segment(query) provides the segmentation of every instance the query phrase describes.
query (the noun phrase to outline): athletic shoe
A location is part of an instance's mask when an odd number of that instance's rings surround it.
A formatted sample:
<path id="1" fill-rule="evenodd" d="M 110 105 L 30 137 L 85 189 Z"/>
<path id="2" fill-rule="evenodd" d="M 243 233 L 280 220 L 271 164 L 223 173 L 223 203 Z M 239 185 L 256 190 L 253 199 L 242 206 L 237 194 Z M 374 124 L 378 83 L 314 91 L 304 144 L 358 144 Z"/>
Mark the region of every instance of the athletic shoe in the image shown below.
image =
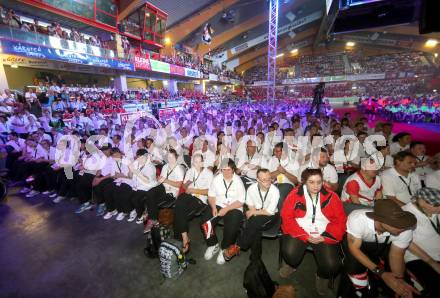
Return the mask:
<path id="1" fill-rule="evenodd" d="M 225 261 L 229 261 L 235 256 L 240 254 L 240 248 L 238 245 L 234 244 L 232 245 L 231 245 L 226 249 L 223 250 L 223 256 L 225 260 Z"/>
<path id="2" fill-rule="evenodd" d="M 74 212 L 78 214 L 83 212 L 87 210 L 90 210 L 92 208 L 92 204 L 91 206 L 90 202 L 88 202 L 81 204 L 80 207 Z"/>
<path id="3" fill-rule="evenodd" d="M 279 274 L 281 278 L 287 278 L 296 271 L 296 269 L 287 264 L 283 263 L 282 267 L 279 270 Z"/>
<path id="4" fill-rule="evenodd" d="M 48 195 L 52 192 L 50 191 L 45 191 L 40 194 L 44 195 Z"/>
<path id="5" fill-rule="evenodd" d="M 52 202 L 56 204 L 60 202 L 66 198 L 63 196 L 57 196 Z"/>
<path id="6" fill-rule="evenodd" d="M 29 188 L 25 187 L 20 190 L 20 194 L 24 194 L 29 192 L 32 190 Z"/>
<path id="7" fill-rule="evenodd" d="M 137 213 L 136 210 L 132 210 L 129 215 L 129 217 L 127 221 L 129 222 L 133 222 L 136 218 L 137 217 Z"/>
<path id="8" fill-rule="evenodd" d="M 204 256 L 205 260 L 211 260 L 216 253 L 220 250 L 219 244 L 217 244 L 213 246 L 209 246 L 206 250 Z"/>
<path id="9" fill-rule="evenodd" d="M 109 211 L 102 217 L 107 220 L 108 219 L 109 219 L 114 216 L 118 214 L 119 213 L 115 210 L 113 211 Z"/>
<path id="10" fill-rule="evenodd" d="M 30 191 L 27 195 L 26 193 L 26 198 L 31 198 L 39 194 L 40 194 L 40 192 L 34 190 Z"/>
<path id="11" fill-rule="evenodd" d="M 222 265 L 225 264 L 225 260 L 223 255 L 223 251 L 220 250 L 220 251 L 217 258 L 216 262 L 218 265 Z"/>
<path id="12" fill-rule="evenodd" d="M 126 214 L 122 212 L 118 213 L 118 214 L 116 218 L 117 221 L 122 221 L 126 216 Z"/>
<path id="13" fill-rule="evenodd" d="M 144 234 L 149 233 L 154 225 L 156 223 L 153 220 L 149 219 L 148 219 L 145 224 L 144 227 Z"/>
<path id="14" fill-rule="evenodd" d="M 49 198 L 54 198 L 58 196 L 57 192 L 53 192 L 55 193 L 51 193 L 49 196 Z"/>
<path id="15" fill-rule="evenodd" d="M 96 215 L 97 216 L 101 216 L 105 214 L 106 208 L 106 207 L 104 203 L 100 204 L 97 206 Z"/>
<path id="16" fill-rule="evenodd" d="M 316 275 L 315 285 L 318 295 L 323 296 L 327 296 L 328 292 L 328 284 L 329 280 L 327 279 L 321 278 Z"/>
<path id="17" fill-rule="evenodd" d="M 142 216 L 137 218 L 136 220 L 136 224 L 142 224 L 144 222 L 145 218 L 145 217 L 143 214 Z"/>

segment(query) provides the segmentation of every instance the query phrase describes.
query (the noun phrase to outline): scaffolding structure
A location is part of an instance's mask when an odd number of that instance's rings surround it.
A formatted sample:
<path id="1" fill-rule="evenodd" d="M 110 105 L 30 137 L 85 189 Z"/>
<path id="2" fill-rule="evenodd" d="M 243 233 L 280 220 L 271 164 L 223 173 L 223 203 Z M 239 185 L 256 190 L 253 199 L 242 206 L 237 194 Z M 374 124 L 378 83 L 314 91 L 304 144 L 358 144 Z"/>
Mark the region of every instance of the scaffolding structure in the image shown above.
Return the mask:
<path id="1" fill-rule="evenodd" d="M 279 0 L 270 0 L 269 9 L 269 20 L 268 43 L 268 53 L 267 62 L 268 60 L 267 87 L 267 101 L 274 101 L 276 92 L 276 70 L 277 48 L 277 40 L 278 18 L 278 14 Z"/>

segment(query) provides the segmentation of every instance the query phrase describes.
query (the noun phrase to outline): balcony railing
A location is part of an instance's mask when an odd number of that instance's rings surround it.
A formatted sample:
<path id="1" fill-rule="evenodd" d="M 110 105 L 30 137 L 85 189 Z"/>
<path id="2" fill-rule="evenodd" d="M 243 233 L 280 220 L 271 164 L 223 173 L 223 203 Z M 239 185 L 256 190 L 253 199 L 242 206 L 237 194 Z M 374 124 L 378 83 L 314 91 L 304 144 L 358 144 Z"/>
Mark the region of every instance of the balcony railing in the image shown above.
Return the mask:
<path id="1" fill-rule="evenodd" d="M 112 50 L 110 50 L 95 46 L 87 44 L 64 39 L 59 38 L 54 36 L 50 36 L 33 32 L 26 32 L 19 29 L 14 28 L 7 26 L 2 25 L 0 28 L 0 37 L 24 42 L 47 47 L 57 49 L 72 51 L 78 53 L 87 54 L 100 57 L 114 59 L 123 58 L 125 57 L 117 57 L 116 52 Z"/>

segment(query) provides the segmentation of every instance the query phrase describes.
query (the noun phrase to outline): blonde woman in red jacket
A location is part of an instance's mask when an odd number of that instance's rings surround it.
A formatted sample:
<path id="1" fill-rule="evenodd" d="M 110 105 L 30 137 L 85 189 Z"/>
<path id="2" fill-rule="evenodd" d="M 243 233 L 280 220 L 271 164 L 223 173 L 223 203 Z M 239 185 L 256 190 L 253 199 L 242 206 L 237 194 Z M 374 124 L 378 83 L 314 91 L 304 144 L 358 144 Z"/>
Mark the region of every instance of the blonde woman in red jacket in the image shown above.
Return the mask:
<path id="1" fill-rule="evenodd" d="M 329 188 L 323 186 L 323 176 L 320 169 L 305 169 L 301 176 L 302 184 L 290 192 L 283 205 L 281 212 L 283 237 L 282 235 L 282 255 L 285 262 L 292 268 L 297 268 L 302 261 L 307 246 L 311 246 L 317 263 L 316 288 L 320 295 L 325 295 L 329 279 L 336 277 L 341 266 L 341 261 L 338 251 L 339 247 L 338 244 L 342 239 L 346 230 L 346 216 L 339 196 Z"/>

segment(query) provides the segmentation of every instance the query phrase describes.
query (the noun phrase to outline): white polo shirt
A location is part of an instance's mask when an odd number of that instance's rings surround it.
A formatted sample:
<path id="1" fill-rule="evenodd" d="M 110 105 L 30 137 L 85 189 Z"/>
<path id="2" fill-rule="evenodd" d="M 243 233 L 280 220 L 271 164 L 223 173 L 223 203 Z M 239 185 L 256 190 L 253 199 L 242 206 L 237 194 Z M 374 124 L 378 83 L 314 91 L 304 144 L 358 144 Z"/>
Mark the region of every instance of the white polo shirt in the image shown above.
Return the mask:
<path id="1" fill-rule="evenodd" d="M 215 176 L 209 188 L 208 193 L 208 197 L 215 197 L 217 206 L 224 207 L 236 201 L 243 203 L 245 202 L 246 194 L 245 188 L 241 179 L 238 175 L 234 174 L 232 179 L 230 182 L 226 182 L 223 178 L 223 174 L 218 174 L 220 175 Z M 237 208 L 242 211 L 243 207 Z"/>
<path id="2" fill-rule="evenodd" d="M 133 190 L 137 190 L 148 191 L 152 188 L 157 186 L 158 184 L 157 180 L 156 179 L 156 168 L 151 162 L 147 161 L 144 165 L 140 165 L 138 161 L 136 159 L 133 164 L 134 167 L 139 170 L 140 174 L 141 175 L 148 179 L 148 183 L 145 183 L 140 177 L 135 174 L 133 174 L 131 186 L 132 186 Z"/>
<path id="3" fill-rule="evenodd" d="M 440 190 L 440 170 L 438 170 L 431 173 L 426 176 L 425 183 L 426 187 L 428 187 L 438 189 Z"/>
<path id="4" fill-rule="evenodd" d="M 408 203 L 402 207 L 403 210 L 408 211 L 415 215 L 417 222 L 416 228 L 413 232 L 413 242 L 420 247 L 431 257 L 438 262 L 440 261 L 440 235 L 437 233 L 431 223 L 437 224 L 437 220 L 440 220 L 440 214 L 435 214 L 429 218 L 424 214 L 412 203 Z M 414 260 L 418 260 L 419 258 L 407 250 L 405 254 L 405 262 L 409 262 Z"/>
<path id="5" fill-rule="evenodd" d="M 196 172 L 198 171 L 194 168 L 190 168 L 186 173 L 184 181 L 184 184 L 191 180 L 190 188 L 193 188 L 198 190 L 209 189 L 214 177 L 212 171 L 206 168 L 203 168 L 201 172 Z M 194 194 L 192 195 L 200 199 L 203 203 L 207 204 L 207 195 L 202 195 Z"/>
<path id="6" fill-rule="evenodd" d="M 265 166 L 271 172 L 272 172 L 276 171 L 279 165 L 280 165 L 289 173 L 296 176 L 298 178 L 297 174 L 298 168 L 298 167 L 291 159 L 287 158 L 279 160 L 276 156 L 272 156 L 267 162 L 267 165 L 263 165 L 263 167 Z M 288 179 L 286 175 L 282 174 L 279 174 L 276 179 L 276 182 L 279 184 L 285 183 L 290 184 L 294 186 L 295 185 L 292 181 Z"/>
<path id="7" fill-rule="evenodd" d="M 375 231 L 374 220 L 366 216 L 366 212 L 371 212 L 372 210 L 361 209 L 352 211 L 348 217 L 347 222 L 347 233 L 351 234 L 354 238 L 360 239 L 364 242 L 376 242 L 376 236 L 377 238 L 377 243 L 384 243 L 387 237 L 389 236 L 388 242 L 390 242 L 397 247 L 404 249 L 408 247 L 412 240 L 412 230 L 407 230 L 401 233 L 397 236 L 394 236 L 387 232 L 379 234 Z"/>
<path id="8" fill-rule="evenodd" d="M 413 172 L 408 175 L 408 177 L 401 176 L 394 167 L 384 171 L 381 175 L 383 188 L 383 196 L 393 196 L 405 204 L 410 202 L 413 195 L 421 188 L 421 184 L 418 175 Z M 408 188 L 409 187 L 411 191 L 411 194 Z"/>
<path id="9" fill-rule="evenodd" d="M 260 154 L 256 153 L 254 155 L 250 156 L 246 154 L 238 156 L 237 159 L 237 166 L 241 171 L 242 175 L 244 175 L 250 178 L 255 179 L 256 179 L 256 174 L 258 169 L 261 165 L 262 160 L 262 156 Z M 256 167 L 255 169 L 251 169 L 249 168 L 253 168 Z"/>
<path id="10" fill-rule="evenodd" d="M 184 179 L 185 172 L 181 165 L 175 165 L 174 168 L 169 168 L 169 164 L 166 164 L 162 167 L 161 176 L 173 181 L 183 181 Z M 171 193 L 176 199 L 179 191 L 179 188 L 170 185 L 166 183 L 163 183 L 164 187 L 165 187 L 166 193 Z"/>
<path id="11" fill-rule="evenodd" d="M 246 194 L 246 204 L 253 207 L 258 210 L 264 209 L 269 213 L 273 215 L 278 211 L 277 207 L 280 196 L 278 188 L 274 185 L 270 185 L 268 191 L 259 190 L 258 185 L 258 181 L 248 187 Z"/>
<path id="12" fill-rule="evenodd" d="M 408 150 L 410 147 L 411 146 L 407 145 L 403 147 L 397 142 L 392 142 L 390 146 L 390 153 L 392 156 L 399 152 Z"/>
<path id="13" fill-rule="evenodd" d="M 330 164 L 328 164 L 323 168 L 321 168 L 321 170 L 323 174 L 323 180 L 330 183 L 337 183 L 338 181 L 338 175 L 334 166 Z M 299 168 L 298 174 L 297 176 L 299 180 L 301 180 L 301 176 L 303 171 L 308 168 L 312 166 L 311 163 L 308 163 Z"/>

